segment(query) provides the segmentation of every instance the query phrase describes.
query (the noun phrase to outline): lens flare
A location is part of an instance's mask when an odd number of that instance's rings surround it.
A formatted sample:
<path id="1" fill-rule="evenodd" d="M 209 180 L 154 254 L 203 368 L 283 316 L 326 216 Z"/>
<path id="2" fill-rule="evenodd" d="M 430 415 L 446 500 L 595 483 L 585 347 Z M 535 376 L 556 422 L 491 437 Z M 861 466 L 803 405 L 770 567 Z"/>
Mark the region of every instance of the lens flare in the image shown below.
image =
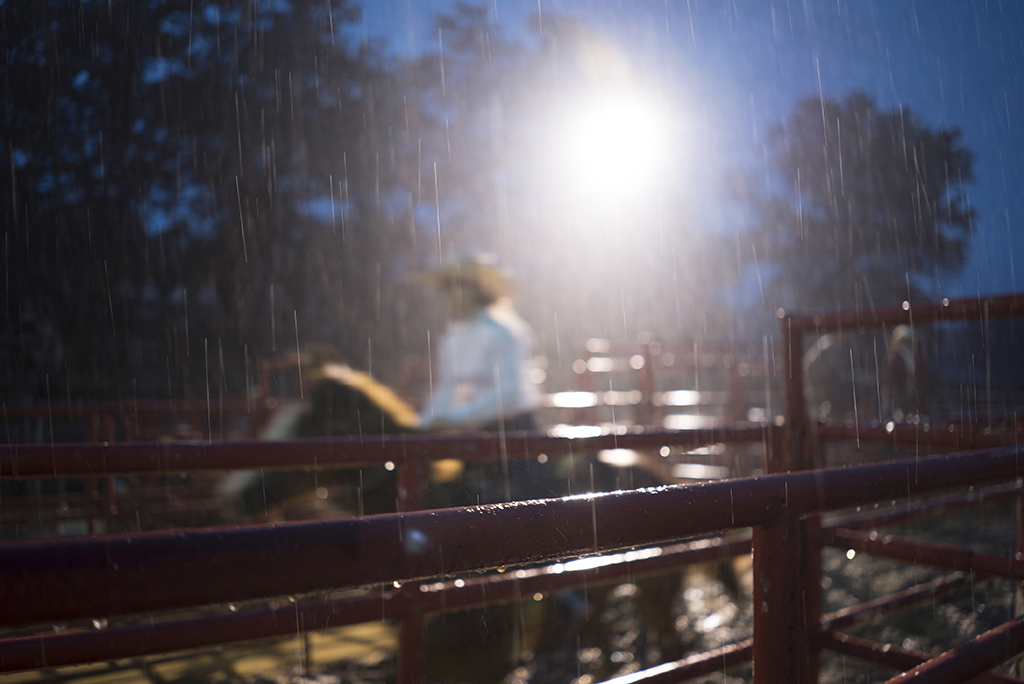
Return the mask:
<path id="1" fill-rule="evenodd" d="M 572 108 L 567 114 L 560 142 L 563 178 L 569 189 L 596 202 L 629 200 L 641 197 L 662 177 L 670 160 L 672 142 L 668 116 L 661 104 L 650 98 L 633 92 L 621 92 L 588 99 Z"/>

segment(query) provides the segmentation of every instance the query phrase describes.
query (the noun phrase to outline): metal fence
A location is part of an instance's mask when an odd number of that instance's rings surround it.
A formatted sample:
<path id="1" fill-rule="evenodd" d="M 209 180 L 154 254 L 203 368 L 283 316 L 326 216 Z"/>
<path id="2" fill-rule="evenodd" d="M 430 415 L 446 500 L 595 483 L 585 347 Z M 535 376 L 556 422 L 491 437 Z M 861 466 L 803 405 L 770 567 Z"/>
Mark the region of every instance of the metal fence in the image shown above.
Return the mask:
<path id="1" fill-rule="evenodd" d="M 1019 431 L 1016 425 L 995 420 L 891 425 L 817 425 L 807 414 L 801 362 L 804 335 L 825 330 L 1020 315 L 1015 296 L 845 315 L 782 318 L 785 428 L 767 422 L 759 428 L 644 432 L 572 440 L 531 434 L 450 438 L 421 436 L 317 440 L 289 444 L 252 442 L 11 445 L 0 447 L 0 479 L 93 478 L 256 469 L 394 464 L 399 477 L 399 513 L 348 519 L 233 528 L 190 529 L 1 544 L 0 554 L 0 671 L 9 672 L 146 655 L 384 619 L 400 622 L 399 682 L 421 682 L 424 615 L 513 600 L 526 595 L 668 572 L 686 564 L 754 552 L 754 638 L 631 675 L 621 681 L 678 682 L 752 660 L 754 682 L 816 682 L 824 648 L 909 671 L 891 681 L 1023 681 L 988 671 L 1024 651 L 1024 620 L 1016 618 L 939 657 L 854 636 L 841 631 L 858 622 L 942 597 L 976 575 L 1023 580 Z M 421 512 L 425 468 L 434 460 L 535 459 L 539 455 L 616 448 L 654 449 L 738 442 L 762 444 L 766 475 L 679 486 Z M 988 555 L 952 546 L 875 534 L 875 530 L 940 507 L 944 510 L 1004 499 L 1018 501 L 1016 555 Z M 833 546 L 948 570 L 949 575 L 822 616 L 821 548 Z M 824 446 L 837 441 L 953 451 L 845 468 L 821 468 Z M 127 615 L 162 615 L 161 619 L 94 630 L 46 633 L 33 625 Z M 289 610 L 262 608 L 202 615 L 208 605 L 292 596 Z M 574 569 L 566 558 L 600 558 Z M 476 575 L 496 568 L 517 570 Z"/>

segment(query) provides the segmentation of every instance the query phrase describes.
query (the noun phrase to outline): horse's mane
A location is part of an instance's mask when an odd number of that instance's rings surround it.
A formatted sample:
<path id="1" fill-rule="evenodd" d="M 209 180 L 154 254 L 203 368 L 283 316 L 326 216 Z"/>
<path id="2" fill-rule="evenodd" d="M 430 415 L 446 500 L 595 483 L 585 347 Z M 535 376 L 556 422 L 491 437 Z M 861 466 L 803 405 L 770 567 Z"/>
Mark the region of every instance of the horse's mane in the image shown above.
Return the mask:
<path id="1" fill-rule="evenodd" d="M 360 391 L 391 418 L 399 426 L 406 429 L 412 429 L 418 425 L 418 414 L 409 404 L 402 399 L 389 387 L 377 381 L 370 374 L 355 370 L 346 365 L 341 364 L 327 363 L 321 369 L 322 378 L 336 381 L 356 389 Z"/>
<path id="2" fill-rule="evenodd" d="M 406 432 L 416 428 L 418 417 L 414 409 L 386 386 L 375 380 L 368 374 L 341 364 L 325 363 L 309 375 L 313 382 L 309 397 L 309 408 L 294 426 L 293 436 L 299 437 L 322 436 L 354 436 L 366 434 L 382 434 Z"/>

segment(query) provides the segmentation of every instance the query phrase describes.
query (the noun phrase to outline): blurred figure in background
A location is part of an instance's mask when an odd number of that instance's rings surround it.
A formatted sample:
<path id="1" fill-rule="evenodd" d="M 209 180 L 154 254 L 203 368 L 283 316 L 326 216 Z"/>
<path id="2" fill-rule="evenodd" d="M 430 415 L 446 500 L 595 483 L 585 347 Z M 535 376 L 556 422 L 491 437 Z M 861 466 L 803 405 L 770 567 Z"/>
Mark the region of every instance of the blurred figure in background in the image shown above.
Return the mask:
<path id="1" fill-rule="evenodd" d="M 902 324 L 895 327 L 890 336 L 886 359 L 885 381 L 886 399 L 885 403 L 889 414 L 896 423 L 902 422 L 906 417 L 917 413 L 916 398 L 916 362 L 913 341 L 913 331 L 909 325 Z"/>
<path id="2" fill-rule="evenodd" d="M 540 391 L 531 378 L 533 334 L 529 326 L 514 310 L 511 303 L 512 283 L 489 256 L 475 255 L 461 258 L 434 271 L 422 275 L 421 280 L 439 288 L 445 298 L 452 321 L 441 343 L 438 375 L 431 395 L 420 416 L 420 427 L 432 430 L 454 429 L 491 431 L 532 430 L 538 427 L 535 412 L 540 402 Z"/>
<path id="3" fill-rule="evenodd" d="M 820 336 L 804 354 L 802 358 L 804 389 L 809 415 L 812 420 L 825 423 L 845 421 L 854 418 L 855 408 L 854 382 L 850 358 L 851 351 L 842 333 L 828 333 Z"/>

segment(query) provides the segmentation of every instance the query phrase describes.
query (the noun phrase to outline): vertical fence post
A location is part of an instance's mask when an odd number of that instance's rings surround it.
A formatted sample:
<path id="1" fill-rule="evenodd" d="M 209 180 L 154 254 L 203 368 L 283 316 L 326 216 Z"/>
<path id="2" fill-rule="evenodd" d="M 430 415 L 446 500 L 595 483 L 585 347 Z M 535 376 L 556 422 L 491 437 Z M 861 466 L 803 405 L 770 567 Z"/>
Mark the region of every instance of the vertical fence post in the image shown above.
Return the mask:
<path id="1" fill-rule="evenodd" d="M 100 505 L 99 483 L 101 479 L 97 476 L 92 476 L 87 479 L 87 492 L 88 500 L 85 513 L 88 519 L 88 532 L 89 536 L 96 534 L 96 526 L 100 511 L 96 510 Z M 88 418 L 87 442 L 100 442 L 100 417 L 95 413 L 89 413 Z"/>
<path id="2" fill-rule="evenodd" d="M 752 538 L 754 554 L 754 684 L 782 682 L 812 684 L 818 680 L 820 599 L 820 561 L 818 548 L 808 542 L 807 533 L 820 524 L 817 518 L 803 521 L 794 515 L 787 515 L 772 525 L 754 528 Z M 801 330 L 793 330 L 791 318 L 783 317 L 782 324 L 783 377 L 785 424 L 784 446 L 779 454 L 775 448 L 766 461 L 766 472 L 782 472 L 812 468 L 807 447 L 807 416 L 803 391 L 802 355 L 803 351 Z"/>
<path id="3" fill-rule="evenodd" d="M 821 640 L 820 620 L 821 616 L 821 559 L 820 546 L 811 540 L 820 538 L 820 516 L 814 516 L 800 521 L 800 530 L 801 594 L 799 603 L 801 607 L 800 622 L 798 631 L 801 648 L 799 659 L 800 670 L 798 681 L 804 684 L 816 684 L 819 679 Z"/>
<path id="4" fill-rule="evenodd" d="M 1024 554 L 1024 495 L 1018 493 L 1016 497 L 1016 552 L 1019 554 Z M 1018 487 L 1022 480 L 1018 479 Z"/>
<path id="5" fill-rule="evenodd" d="M 117 477 L 113 475 L 107 475 L 105 479 L 106 490 L 103 517 L 105 524 L 104 534 L 111 534 L 115 527 L 115 522 L 114 517 L 117 513 L 117 506 L 116 487 Z M 117 429 L 115 416 L 110 414 L 104 415 L 104 439 L 109 443 L 113 443 L 117 441 Z"/>
<path id="6" fill-rule="evenodd" d="M 1024 497 L 1019 492 L 1015 498 L 1016 528 L 1016 551 L 1018 555 L 1024 553 Z M 1024 581 L 1017 580 L 1015 584 L 1014 607 L 1014 616 L 1024 615 Z M 1019 677 L 1024 673 L 1024 662 L 1018 657 L 1013 664 L 1010 674 Z M 1018 477 L 1018 486 L 1022 482 Z"/>
<path id="7" fill-rule="evenodd" d="M 416 511 L 425 509 L 426 468 L 420 460 L 407 460 L 398 467 L 397 481 L 398 489 L 398 512 Z"/>
<path id="8" fill-rule="evenodd" d="M 766 428 L 765 444 L 766 450 L 763 466 L 765 474 L 785 472 L 785 468 L 781 467 L 789 461 L 784 455 L 786 441 L 784 428 L 778 426 L 770 423 Z"/>
<path id="9" fill-rule="evenodd" d="M 423 671 L 425 640 L 424 633 L 424 615 L 414 606 L 409 613 L 399 620 L 399 638 L 397 660 L 397 684 L 421 684 L 423 680 Z M 397 466 L 397 507 L 399 512 L 418 511 L 426 508 L 427 469 L 429 466 L 422 460 L 416 457 L 410 458 L 407 453 L 405 457 Z"/>
<path id="10" fill-rule="evenodd" d="M 752 534 L 754 586 L 754 613 L 753 684 L 777 684 L 783 682 L 800 683 L 801 657 L 805 642 L 801 639 L 802 607 L 800 521 L 794 516 L 787 516 L 769 527 L 755 527 Z"/>
<path id="11" fill-rule="evenodd" d="M 589 361 L 594 355 L 589 349 L 585 349 L 582 359 L 584 363 L 583 370 L 578 373 L 578 389 L 583 392 L 596 393 L 596 388 L 594 380 L 593 373 L 590 369 Z M 592 425 L 598 423 L 598 407 L 601 405 L 599 400 L 595 405 L 575 409 L 573 419 L 576 424 L 585 425 Z"/>
<path id="12" fill-rule="evenodd" d="M 638 372 L 637 384 L 641 394 L 641 399 L 636 408 L 636 422 L 640 425 L 661 428 L 657 409 L 654 404 L 655 383 L 654 372 L 654 356 L 651 342 L 643 342 L 641 346 L 641 355 L 643 359 L 643 365 Z"/>
<path id="13" fill-rule="evenodd" d="M 397 684 L 421 684 L 423 680 L 424 642 L 424 618 L 419 610 L 413 609 L 409 614 L 402 617 L 399 623 L 399 637 L 397 661 Z M 408 458 L 398 467 L 398 507 L 400 512 L 422 510 L 425 506 L 426 468 L 421 460 Z"/>
<path id="14" fill-rule="evenodd" d="M 805 442 L 808 430 L 807 413 L 803 387 L 803 368 L 802 363 L 803 347 L 801 330 L 792 330 L 792 319 L 788 315 L 782 319 L 781 344 L 783 356 L 783 406 L 785 421 L 786 446 L 781 465 L 783 469 L 779 472 L 804 469 L 810 465 L 805 462 Z"/>
<path id="15" fill-rule="evenodd" d="M 424 637 L 424 617 L 418 610 L 414 610 L 400 619 L 399 627 L 399 635 L 397 671 L 397 684 L 421 684 L 424 679 L 423 665 Z"/>

